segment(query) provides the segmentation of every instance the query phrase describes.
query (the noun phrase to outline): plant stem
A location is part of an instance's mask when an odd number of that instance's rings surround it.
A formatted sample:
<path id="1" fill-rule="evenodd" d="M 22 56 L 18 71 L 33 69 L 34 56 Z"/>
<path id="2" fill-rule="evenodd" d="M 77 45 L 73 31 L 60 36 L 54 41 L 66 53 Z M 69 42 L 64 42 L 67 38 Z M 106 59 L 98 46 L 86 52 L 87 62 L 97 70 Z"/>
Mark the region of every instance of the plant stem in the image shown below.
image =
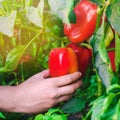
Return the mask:
<path id="1" fill-rule="evenodd" d="M 23 51 L 25 51 L 31 44 L 42 32 L 42 29 L 36 36 L 32 38 L 32 39 L 25 47 Z"/>
<path id="2" fill-rule="evenodd" d="M 23 67 L 23 63 L 20 64 L 21 76 L 21 82 L 24 82 L 24 72 Z"/>
<path id="3" fill-rule="evenodd" d="M 102 82 L 98 74 L 97 73 L 96 71 L 97 81 L 97 96 L 101 96 L 102 94 Z"/>

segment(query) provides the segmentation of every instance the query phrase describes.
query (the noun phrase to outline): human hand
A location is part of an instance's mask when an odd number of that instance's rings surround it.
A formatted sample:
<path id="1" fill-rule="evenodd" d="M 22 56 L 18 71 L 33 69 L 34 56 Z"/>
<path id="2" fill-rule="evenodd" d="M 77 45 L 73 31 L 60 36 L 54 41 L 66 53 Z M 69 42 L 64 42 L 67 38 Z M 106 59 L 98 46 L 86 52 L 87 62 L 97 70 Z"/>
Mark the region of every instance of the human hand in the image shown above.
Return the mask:
<path id="1" fill-rule="evenodd" d="M 65 101 L 69 99 L 70 99 L 71 95 L 80 87 L 82 82 L 79 80 L 77 79 L 79 79 L 81 75 L 79 72 L 75 72 L 75 73 L 62 76 L 58 77 L 51 78 L 47 78 L 49 77 L 49 70 L 45 70 L 33 76 L 27 80 L 16 87 L 17 97 L 16 95 L 16 100 L 15 105 L 16 103 L 16 107 L 14 110 L 15 112 L 30 113 L 35 113 L 47 111 L 47 110 L 55 105 L 60 102 Z"/>

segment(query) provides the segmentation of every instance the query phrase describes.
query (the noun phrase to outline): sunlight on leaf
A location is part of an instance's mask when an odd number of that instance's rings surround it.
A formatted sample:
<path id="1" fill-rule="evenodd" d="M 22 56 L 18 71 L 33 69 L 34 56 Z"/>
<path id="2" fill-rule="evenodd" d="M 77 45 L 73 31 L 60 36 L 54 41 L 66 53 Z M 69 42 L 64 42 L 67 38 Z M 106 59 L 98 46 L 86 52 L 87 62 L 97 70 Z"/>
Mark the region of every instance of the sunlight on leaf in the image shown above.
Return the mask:
<path id="1" fill-rule="evenodd" d="M 30 19 L 28 20 L 37 26 L 42 27 L 43 27 L 43 14 L 44 6 L 44 2 L 45 1 L 41 0 L 39 3 L 37 8 L 36 8 L 32 6 L 26 8 L 26 10 L 27 14 L 26 14 L 28 19 Z"/>
<path id="2" fill-rule="evenodd" d="M 1 24 L 0 28 L 0 32 L 10 37 L 12 37 L 13 35 L 14 30 L 13 32 L 14 24 L 16 17 L 17 12 L 15 11 L 14 11 L 8 16 L 0 16 L 0 26 Z"/>
<path id="3" fill-rule="evenodd" d="M 68 23 L 69 24 L 71 22 L 75 23 L 76 19 L 75 21 L 76 17 L 73 11 L 74 5 L 74 0 L 48 0 L 49 6 L 50 4 L 51 12 L 51 13 L 57 15 L 64 23 Z"/>
<path id="4" fill-rule="evenodd" d="M 0 72 L 8 72 L 14 70 L 15 70 L 22 55 L 23 54 L 24 46 L 19 46 L 15 48 L 9 52 L 6 59 L 5 66 L 1 68 L 0 67 Z"/>

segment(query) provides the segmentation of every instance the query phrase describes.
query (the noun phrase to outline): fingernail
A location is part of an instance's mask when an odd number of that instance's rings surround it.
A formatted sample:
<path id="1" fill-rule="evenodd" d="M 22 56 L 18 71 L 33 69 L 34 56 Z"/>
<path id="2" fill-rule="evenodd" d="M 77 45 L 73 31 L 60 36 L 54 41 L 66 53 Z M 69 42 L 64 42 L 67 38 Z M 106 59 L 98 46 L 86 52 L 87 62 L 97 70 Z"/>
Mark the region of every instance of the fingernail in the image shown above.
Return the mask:
<path id="1" fill-rule="evenodd" d="M 78 72 L 79 76 L 83 75 L 81 73 L 81 72 Z"/>

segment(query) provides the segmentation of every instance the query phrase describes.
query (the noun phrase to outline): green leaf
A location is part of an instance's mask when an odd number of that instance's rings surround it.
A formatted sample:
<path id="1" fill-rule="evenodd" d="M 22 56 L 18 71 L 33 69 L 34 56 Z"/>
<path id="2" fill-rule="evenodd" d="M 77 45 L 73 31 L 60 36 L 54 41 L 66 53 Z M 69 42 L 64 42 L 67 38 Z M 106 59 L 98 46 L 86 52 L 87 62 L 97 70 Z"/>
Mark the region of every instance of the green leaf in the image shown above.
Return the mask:
<path id="1" fill-rule="evenodd" d="M 104 5 L 104 1 L 102 0 L 97 1 L 99 0 L 90 0 L 93 2 L 99 5 L 100 6 Z"/>
<path id="2" fill-rule="evenodd" d="M 26 12 L 28 12 L 26 14 L 28 19 L 30 19 L 28 20 L 37 26 L 42 27 L 43 27 L 43 16 L 44 4 L 44 0 L 40 0 L 40 1 L 37 8 L 36 8 L 32 6 L 26 8 Z"/>
<path id="3" fill-rule="evenodd" d="M 100 28 L 97 33 L 97 34 L 101 35 L 100 34 L 102 35 L 100 39 L 99 40 L 98 53 L 99 51 L 100 56 L 104 63 L 105 62 L 107 64 L 109 64 L 110 63 L 107 52 L 105 45 L 105 43 L 104 38 L 105 40 L 104 30 L 103 29 L 105 28 L 101 27 Z"/>
<path id="4" fill-rule="evenodd" d="M 13 32 L 13 30 L 16 17 L 17 12 L 15 11 L 14 11 L 8 16 L 0 16 L 0 26 L 1 24 L 0 28 L 0 32 L 10 37 L 14 36 L 13 35 L 14 30 Z"/>
<path id="5" fill-rule="evenodd" d="M 62 108 L 62 110 L 66 113 L 71 113 L 69 114 L 74 113 L 81 111 L 85 106 L 85 101 L 80 99 L 81 98 L 74 98 L 72 99 L 66 103 L 64 105 Z"/>
<path id="6" fill-rule="evenodd" d="M 117 73 L 120 69 L 120 39 L 118 35 L 119 34 L 115 34 L 115 59 L 116 69 Z"/>
<path id="7" fill-rule="evenodd" d="M 119 115 L 120 111 L 120 107 L 119 104 L 120 106 L 119 101 L 113 101 L 115 100 L 114 98 L 111 104 L 107 110 L 102 113 L 104 114 L 101 114 L 100 120 L 119 120 L 120 116 L 120 113 Z M 117 97 L 116 99 L 118 99 Z"/>
<path id="8" fill-rule="evenodd" d="M 92 111 L 91 120 L 100 120 L 100 117 L 101 113 L 100 115 L 101 111 L 103 105 L 104 99 L 103 95 L 102 97 L 100 97 L 94 101 L 93 105 L 91 109 Z"/>
<path id="9" fill-rule="evenodd" d="M 0 111 L 0 118 L 6 119 L 6 118 Z"/>
<path id="10" fill-rule="evenodd" d="M 116 106 L 116 117 L 115 115 L 116 119 L 116 120 L 120 120 L 120 100 L 119 98 L 118 104 Z"/>
<path id="11" fill-rule="evenodd" d="M 24 47 L 25 46 L 19 46 L 11 50 L 8 54 L 6 59 L 5 66 L 1 68 L 0 67 L 0 72 L 8 72 L 16 69 L 19 61 L 23 53 Z"/>
<path id="12" fill-rule="evenodd" d="M 120 2 L 116 2 L 114 3 L 113 3 L 108 6 L 106 10 L 106 14 L 107 18 L 111 25 L 113 29 L 119 33 L 120 35 L 120 26 L 119 28 L 120 24 L 120 21 L 119 23 L 120 19 Z"/>
<path id="13" fill-rule="evenodd" d="M 93 49 L 94 61 L 95 68 L 100 78 L 103 82 L 106 87 L 108 88 L 110 86 L 113 76 L 112 72 L 111 71 L 110 62 L 108 57 L 106 47 L 105 49 L 104 36 L 105 38 L 104 31 L 104 26 L 102 25 L 91 38 L 90 43 Z"/>
<path id="14" fill-rule="evenodd" d="M 120 106 L 118 106 L 119 102 L 114 102 L 114 98 L 116 97 L 116 94 L 110 94 L 112 93 L 108 94 L 108 96 L 103 96 L 94 101 L 93 105 L 91 109 L 92 113 L 91 118 L 91 120 L 118 120 L 120 119 L 116 119 L 119 118 L 119 114 L 118 114 L 120 111 Z"/>
<path id="15" fill-rule="evenodd" d="M 3 55 L 0 55 L 0 66 L 1 68 L 4 64 L 4 59 Z"/>
<path id="16" fill-rule="evenodd" d="M 63 22 L 63 23 L 67 23 L 67 24 L 71 23 L 75 23 L 76 21 L 76 16 L 74 12 L 73 13 L 74 5 L 74 0 L 48 0 L 49 6 L 50 4 L 51 12 L 52 13 L 58 16 Z"/>
<path id="17" fill-rule="evenodd" d="M 66 116 L 64 115 L 54 115 L 56 116 L 52 116 L 52 120 L 67 120 Z"/>
<path id="18" fill-rule="evenodd" d="M 112 93 L 110 92 L 115 93 L 120 92 L 120 85 L 116 84 L 114 84 L 108 88 L 108 93 Z"/>
<path id="19" fill-rule="evenodd" d="M 49 111 L 44 114 L 45 115 L 41 114 L 38 114 L 35 118 L 34 120 L 67 120 L 67 114 L 64 114 L 63 111 L 58 108 L 52 108 L 48 110 Z"/>
<path id="20" fill-rule="evenodd" d="M 58 113 L 63 114 L 63 111 L 61 109 L 57 108 L 53 108 L 49 109 L 47 113 L 44 115 L 48 115 L 49 116 L 55 113 Z"/>
<path id="21" fill-rule="evenodd" d="M 105 113 L 113 101 L 113 100 L 116 95 L 117 94 L 111 93 L 109 94 L 108 95 L 104 100 L 103 105 L 101 111 L 101 115 Z"/>
<path id="22" fill-rule="evenodd" d="M 43 114 L 40 114 L 36 115 L 34 120 L 43 120 L 44 115 Z"/>

